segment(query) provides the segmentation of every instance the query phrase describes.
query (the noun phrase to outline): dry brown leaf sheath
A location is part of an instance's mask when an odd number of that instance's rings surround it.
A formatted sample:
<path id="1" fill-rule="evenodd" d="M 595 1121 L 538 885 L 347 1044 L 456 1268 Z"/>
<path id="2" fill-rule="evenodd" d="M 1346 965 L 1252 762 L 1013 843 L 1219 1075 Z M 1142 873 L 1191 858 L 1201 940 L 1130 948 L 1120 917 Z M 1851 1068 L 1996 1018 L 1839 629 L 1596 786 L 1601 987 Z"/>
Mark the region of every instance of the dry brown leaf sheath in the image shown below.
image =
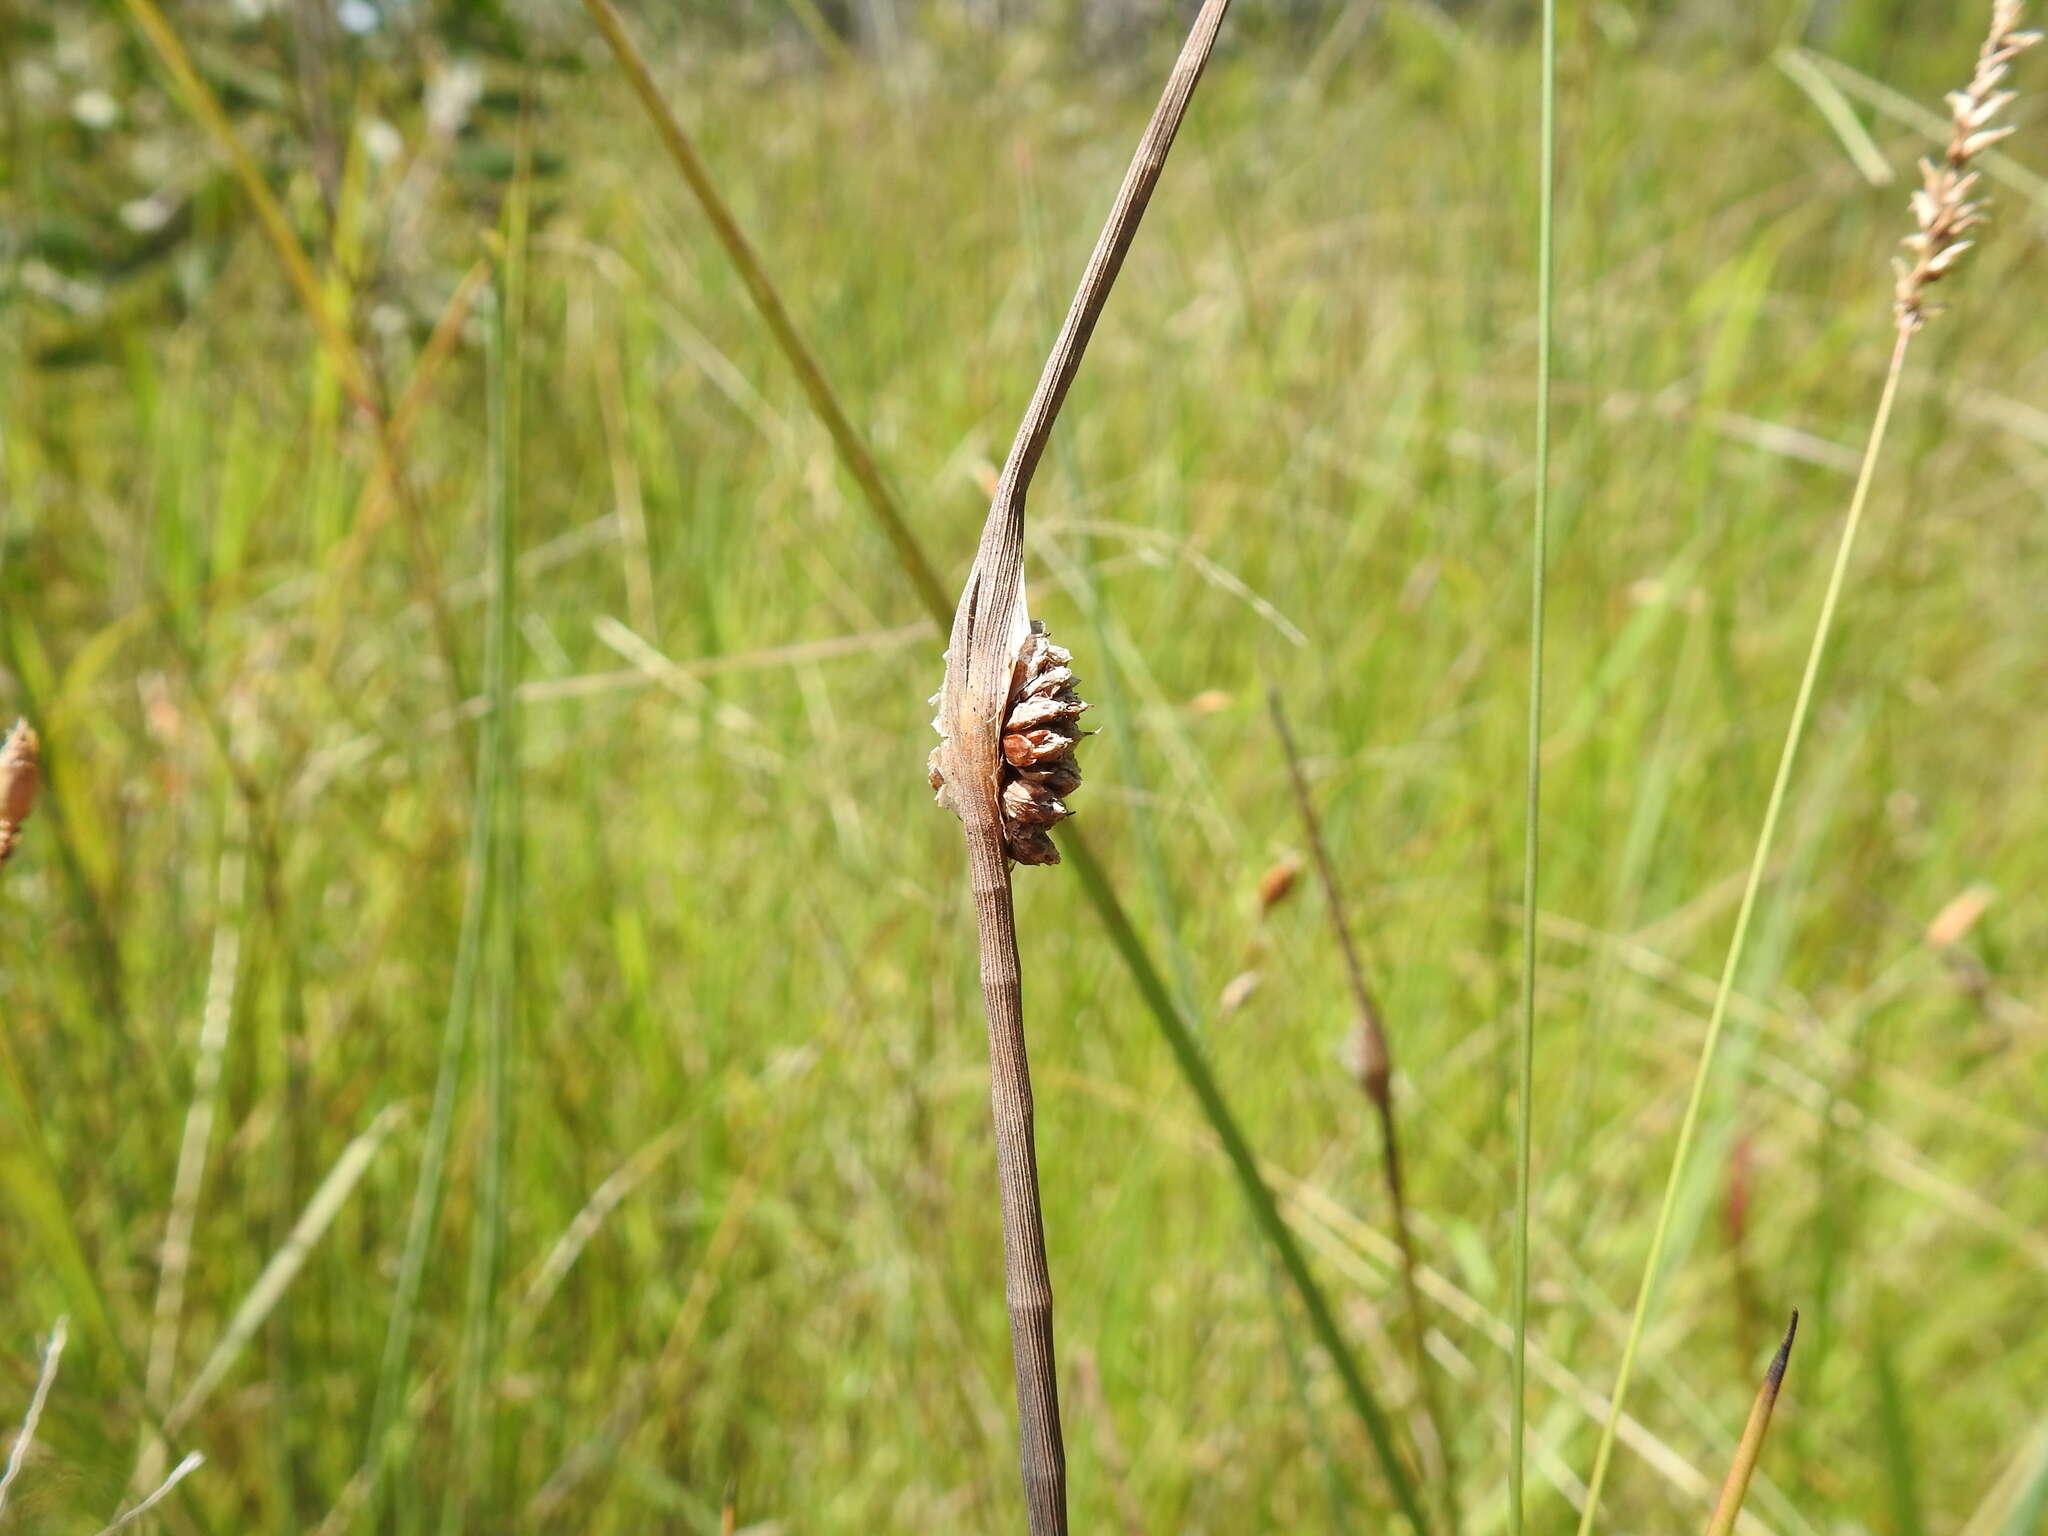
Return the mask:
<path id="1" fill-rule="evenodd" d="M 1205 0 L 1134 156 L 1025 413 L 1004 467 L 952 627 L 936 724 L 944 738 L 930 765 L 943 802 L 960 815 L 966 840 L 991 1056 L 991 1086 L 1005 1246 L 1005 1270 L 1019 1408 L 1020 1457 L 1031 1536 L 1066 1532 L 1064 1460 L 1056 1386 L 1049 1279 L 1042 1228 L 1009 860 L 1055 861 L 1045 827 L 1066 813 L 1060 797 L 1071 788 L 1073 721 L 1082 706 L 1071 695 L 1071 675 L 1046 683 L 1066 663 L 1029 623 L 1021 565 L 1027 489 L 1217 35 L 1229 0 Z M 1058 705 L 1045 718 L 1006 730 L 1035 697 Z M 1020 743 L 1007 756 L 1005 738 Z"/>

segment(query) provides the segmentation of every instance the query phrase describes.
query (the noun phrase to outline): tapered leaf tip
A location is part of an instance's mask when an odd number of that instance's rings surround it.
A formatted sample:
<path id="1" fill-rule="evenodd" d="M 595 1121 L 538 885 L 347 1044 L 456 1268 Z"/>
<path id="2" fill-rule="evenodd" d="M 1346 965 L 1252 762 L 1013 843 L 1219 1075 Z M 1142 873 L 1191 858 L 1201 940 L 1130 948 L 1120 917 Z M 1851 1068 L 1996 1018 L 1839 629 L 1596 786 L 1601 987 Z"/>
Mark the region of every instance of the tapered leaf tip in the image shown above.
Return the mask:
<path id="1" fill-rule="evenodd" d="M 1767 1386 L 1770 1395 L 1774 1400 L 1782 1384 L 1795 1338 L 1799 1319 L 1799 1312 L 1795 1308 L 1791 1313 L 1787 1332 L 1777 1351 L 1767 1374 Z"/>

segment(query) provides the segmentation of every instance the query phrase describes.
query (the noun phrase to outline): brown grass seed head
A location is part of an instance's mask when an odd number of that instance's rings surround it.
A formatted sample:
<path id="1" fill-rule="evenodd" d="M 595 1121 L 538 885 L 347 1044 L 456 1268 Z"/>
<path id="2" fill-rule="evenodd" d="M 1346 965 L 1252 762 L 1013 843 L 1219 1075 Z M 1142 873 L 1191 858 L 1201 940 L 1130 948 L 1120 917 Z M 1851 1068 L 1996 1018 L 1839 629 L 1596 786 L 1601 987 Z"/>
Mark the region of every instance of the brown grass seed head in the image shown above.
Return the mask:
<path id="1" fill-rule="evenodd" d="M 1048 830 L 1073 813 L 1064 801 L 1082 782 L 1074 749 L 1083 733 L 1077 725 L 1079 715 L 1089 707 L 1075 692 L 1070 652 L 1050 641 L 1042 623 L 1034 621 L 1014 666 L 1002 729 L 999 801 L 1006 850 L 1018 864 L 1055 865 L 1060 860 Z M 930 754 L 927 774 L 940 804 L 948 804 L 942 763 L 944 744 Z M 945 734 L 943 720 L 934 720 L 934 728 Z"/>
<path id="2" fill-rule="evenodd" d="M 1916 331 L 1929 315 L 1925 289 L 1948 275 L 1974 242 L 1967 232 L 1985 222 L 1984 201 L 1972 197 L 1981 174 L 1970 167 L 1976 156 L 2014 131 L 2010 125 L 1993 126 L 1994 120 L 2012 101 L 2015 93 L 2001 88 L 2014 58 L 2041 38 L 2041 32 L 2020 30 L 2022 0 L 1994 0 L 1992 23 L 1968 87 L 1947 96 L 1954 126 L 1949 146 L 1942 160 L 1922 159 L 1923 186 L 1910 199 L 1916 230 L 1903 241 L 1909 257 L 1896 259 L 1895 313 L 1901 330 Z"/>
<path id="3" fill-rule="evenodd" d="M 18 720 L 0 748 L 0 863 L 4 863 L 13 852 L 19 840 L 21 826 L 32 810 L 40 782 L 38 738 L 25 720 Z"/>

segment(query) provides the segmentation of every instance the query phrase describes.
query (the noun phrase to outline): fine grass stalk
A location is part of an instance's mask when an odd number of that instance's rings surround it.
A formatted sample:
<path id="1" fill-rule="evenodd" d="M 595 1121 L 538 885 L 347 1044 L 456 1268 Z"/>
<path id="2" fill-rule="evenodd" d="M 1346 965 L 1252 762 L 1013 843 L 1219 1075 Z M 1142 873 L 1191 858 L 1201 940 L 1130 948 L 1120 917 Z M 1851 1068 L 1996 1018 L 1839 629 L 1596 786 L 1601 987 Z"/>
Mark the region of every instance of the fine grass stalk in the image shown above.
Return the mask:
<path id="1" fill-rule="evenodd" d="M 952 611 L 945 589 L 887 487 L 871 451 L 847 415 L 817 361 L 685 131 L 666 104 L 648 66 L 611 0 L 585 0 L 587 11 L 613 51 L 633 91 L 640 100 L 780 348 L 792 366 L 812 408 L 831 437 L 842 462 L 852 476 L 928 609 L 943 627 Z"/>
<path id="2" fill-rule="evenodd" d="M 1530 1283 L 1530 1227 L 1532 1195 L 1533 1084 L 1535 1052 L 1543 698 L 1550 476 L 1556 118 L 1556 0 L 1543 0 L 1540 54 L 1540 118 L 1537 298 L 1538 312 L 1534 492 L 1531 534 L 1530 636 L 1527 705 L 1521 953 L 1521 1000 L 1516 1049 L 1515 1191 L 1513 1212 L 1508 1493 L 1509 1536 L 1521 1536 L 1524 1526 L 1527 1338 Z"/>
<path id="3" fill-rule="evenodd" d="M 1389 1421 L 1360 1370 L 1355 1355 L 1342 1336 L 1329 1303 L 1310 1272 L 1300 1242 L 1282 1214 L 1249 1143 L 1227 1103 L 1188 1018 L 1175 1006 L 1164 980 L 1114 894 L 1106 874 L 1087 843 L 1068 836 L 1066 850 L 1115 947 L 1123 957 L 1226 1156 L 1262 1234 L 1271 1245 L 1301 1301 L 1317 1341 L 1330 1356 L 1348 1401 L 1366 1429 L 1387 1482 L 1405 1519 L 1418 1536 L 1430 1530 L 1411 1471 L 1398 1452 Z"/>
<path id="4" fill-rule="evenodd" d="M 1895 262 L 1894 344 L 1808 651 L 1718 983 L 1636 1297 L 1578 1528 L 1579 1536 L 1592 1532 L 1636 1360 L 1758 900 L 1861 526 L 1911 341 L 1930 317 L 1927 289 L 1953 272 L 1958 258 L 1975 242 L 1963 236 L 1984 222 L 1982 205 L 1970 199 L 1979 175 L 1970 165 L 1975 156 L 2012 130 L 1989 125 L 2012 97 L 2000 88 L 2013 58 L 2040 37 L 2019 30 L 2020 0 L 1994 0 L 1991 26 L 1969 86 L 1949 97 L 1954 132 L 1941 161 L 1922 161 L 1923 186 L 1911 200 L 1916 229 L 1904 242 L 1909 257 Z"/>
<path id="5" fill-rule="evenodd" d="M 232 827 L 219 862 L 216 886 L 218 908 L 192 1076 L 192 1091 L 186 1114 L 162 1243 L 158 1281 L 145 1360 L 144 1395 L 153 1415 L 168 1412 L 182 1331 L 185 1293 L 191 1262 L 199 1205 L 236 1003 L 244 925 L 246 855 L 241 845 L 243 828 Z M 145 1487 L 158 1481 L 167 1445 L 153 1434 L 145 1439 L 135 1481 Z"/>

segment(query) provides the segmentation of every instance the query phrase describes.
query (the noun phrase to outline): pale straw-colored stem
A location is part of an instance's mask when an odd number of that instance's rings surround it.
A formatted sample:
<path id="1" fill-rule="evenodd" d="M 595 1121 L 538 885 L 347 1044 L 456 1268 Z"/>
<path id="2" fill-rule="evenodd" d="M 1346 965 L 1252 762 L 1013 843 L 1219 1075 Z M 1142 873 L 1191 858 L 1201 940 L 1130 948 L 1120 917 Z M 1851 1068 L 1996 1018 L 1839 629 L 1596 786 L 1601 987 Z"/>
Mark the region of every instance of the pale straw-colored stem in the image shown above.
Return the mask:
<path id="1" fill-rule="evenodd" d="M 1534 489 L 1531 530 L 1530 638 L 1526 725 L 1520 1003 L 1516 1041 L 1515 1187 L 1512 1226 L 1512 1261 L 1508 1505 L 1508 1536 L 1522 1536 L 1524 1521 L 1528 1304 L 1531 1284 L 1530 1226 L 1533 1197 L 1533 1106 L 1537 999 L 1537 929 L 1540 870 L 1541 779 L 1550 475 L 1551 385 L 1554 326 L 1554 214 L 1556 167 L 1557 0 L 1543 0 L 1540 63 L 1540 117 L 1537 298 L 1538 312 Z"/>

